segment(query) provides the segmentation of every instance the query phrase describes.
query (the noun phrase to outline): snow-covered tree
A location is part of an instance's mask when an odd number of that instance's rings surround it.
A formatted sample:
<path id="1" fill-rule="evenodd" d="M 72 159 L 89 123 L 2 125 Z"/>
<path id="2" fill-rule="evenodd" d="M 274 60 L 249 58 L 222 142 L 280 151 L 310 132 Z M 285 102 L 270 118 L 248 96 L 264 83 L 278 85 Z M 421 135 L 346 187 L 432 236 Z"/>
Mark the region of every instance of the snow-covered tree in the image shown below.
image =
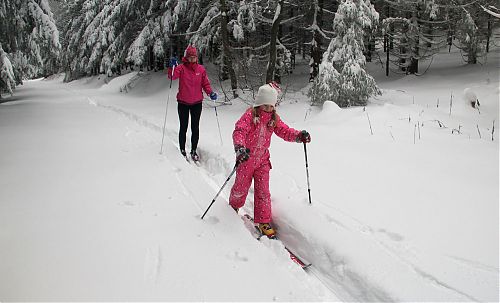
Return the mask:
<path id="1" fill-rule="evenodd" d="M 193 31 L 190 37 L 190 44 L 194 45 L 203 52 L 208 51 L 210 57 L 219 67 L 219 78 L 222 80 L 230 79 L 231 83 L 232 95 L 235 99 L 237 97 L 238 79 L 236 74 L 234 60 L 235 62 L 234 53 L 231 44 L 232 41 L 239 41 L 243 40 L 245 35 L 244 31 L 252 26 L 251 13 L 246 5 L 244 0 L 239 4 L 224 0 L 220 0 L 215 2 L 211 2 L 203 9 L 199 15 L 199 20 L 194 20 L 190 27 Z M 250 22 L 246 24 L 240 23 L 246 21 Z M 238 17 L 236 17 L 236 11 L 238 11 Z M 248 13 L 245 17 L 245 12 Z"/>
<path id="2" fill-rule="evenodd" d="M 237 18 L 235 23 L 233 27 L 233 35 L 236 40 L 240 41 L 244 41 L 245 32 L 250 33 L 255 32 L 256 28 L 255 11 L 255 4 L 244 0 L 245 1 L 240 1 L 239 6 L 237 12 Z"/>
<path id="3" fill-rule="evenodd" d="M 454 24 L 454 32 L 456 40 L 457 40 L 455 44 L 461 51 L 465 61 L 469 64 L 476 64 L 479 58 L 486 56 L 487 52 L 489 52 L 490 44 L 490 39 L 493 32 L 494 20 L 499 21 L 493 17 L 495 16 L 484 10 L 485 5 L 486 6 L 493 8 L 491 4 L 496 3 L 489 0 L 479 0 L 478 3 L 467 3 L 470 5 L 462 5 L 456 8 L 457 21 Z"/>
<path id="4" fill-rule="evenodd" d="M 405 73 L 415 74 L 419 72 L 419 62 L 420 60 L 429 58 L 437 53 L 446 45 L 449 25 L 448 17 L 449 7 L 443 5 L 441 0 L 426 0 L 400 1 L 388 1 L 380 8 L 383 13 L 383 19 L 386 51 L 395 59 L 387 61 L 386 64 L 390 61 Z"/>
<path id="5" fill-rule="evenodd" d="M 461 18 L 457 24 L 456 37 L 459 41 L 459 46 L 464 52 L 464 56 L 466 59 L 466 63 L 473 64 L 477 63 L 477 59 L 480 54 L 484 53 L 484 49 L 482 48 L 480 32 L 476 22 L 467 9 L 463 8 L 463 18 Z"/>
<path id="6" fill-rule="evenodd" d="M 4 50 L 10 57 L 16 82 L 20 83 L 23 79 L 36 77 L 53 73 L 56 69 L 56 58 L 60 51 L 59 33 L 54 20 L 52 12 L 47 0 L 2 0 L 0 4 L 0 41 Z"/>
<path id="7" fill-rule="evenodd" d="M 368 98 L 373 95 L 380 93 L 375 81 L 364 69 L 366 64 L 366 60 L 363 54 L 364 46 L 364 39 L 366 32 L 374 29 L 377 25 L 379 16 L 368 0 L 343 0 L 340 4 L 333 23 L 333 31 L 337 34 L 330 43 L 326 52 L 324 53 L 322 62 L 319 68 L 319 74 L 317 78 L 314 82 L 310 91 L 313 104 L 321 104 L 327 100 L 333 101 L 342 107 L 366 105 Z"/>
<path id="8" fill-rule="evenodd" d="M 496 18 L 500 19 L 500 9 L 492 5 L 486 7 L 482 5 L 481 4 L 481 8 L 487 13 Z"/>
<path id="9" fill-rule="evenodd" d="M 419 74 L 419 61 L 430 58 L 442 50 L 447 44 L 450 51 L 453 44 L 461 49 L 466 62 L 475 63 L 478 57 L 485 55 L 489 48 L 489 40 L 492 35 L 493 17 L 481 8 L 493 4 L 496 0 L 460 0 L 451 2 L 446 0 L 379 0 L 377 7 L 382 13 L 385 42 L 385 49 L 388 53 L 387 61 L 396 66 L 405 73 Z M 390 69 L 387 65 L 387 74 Z"/>
<path id="10" fill-rule="evenodd" d="M 322 45 L 323 40 L 330 40 L 327 36 L 326 30 L 322 28 L 323 20 L 324 0 L 313 0 L 311 4 L 312 16 L 312 23 L 307 29 L 312 32 L 311 49 L 310 54 L 311 56 L 309 64 L 310 68 L 310 76 L 309 81 L 313 81 L 317 77 L 319 70 L 319 65 L 320 65 L 323 52 Z"/>
<path id="11" fill-rule="evenodd" d="M 277 52 L 278 32 L 280 23 L 282 18 L 282 14 L 284 2 L 284 0 L 279 0 L 276 4 L 276 6 L 274 14 L 271 28 L 271 32 L 269 52 L 269 62 L 267 67 L 266 78 L 266 83 L 277 80 L 275 75 L 277 59 Z"/>
<path id="12" fill-rule="evenodd" d="M 12 95 L 14 89 L 16 85 L 15 81 L 15 77 L 11 62 L 10 61 L 0 43 L 0 99 L 2 91 L 6 91 Z"/>
<path id="13" fill-rule="evenodd" d="M 179 16 L 187 6 L 185 0 L 152 0 L 148 1 L 126 0 L 76 0 L 68 9 L 66 13 L 70 17 L 71 21 L 65 29 L 65 66 L 68 81 L 82 76 L 103 73 L 110 75 L 114 73 L 120 73 L 121 69 L 128 65 L 137 66 L 141 68 L 156 68 L 163 65 L 165 58 L 170 55 L 168 44 L 170 40 L 170 35 L 176 26 L 175 22 L 182 20 Z"/>

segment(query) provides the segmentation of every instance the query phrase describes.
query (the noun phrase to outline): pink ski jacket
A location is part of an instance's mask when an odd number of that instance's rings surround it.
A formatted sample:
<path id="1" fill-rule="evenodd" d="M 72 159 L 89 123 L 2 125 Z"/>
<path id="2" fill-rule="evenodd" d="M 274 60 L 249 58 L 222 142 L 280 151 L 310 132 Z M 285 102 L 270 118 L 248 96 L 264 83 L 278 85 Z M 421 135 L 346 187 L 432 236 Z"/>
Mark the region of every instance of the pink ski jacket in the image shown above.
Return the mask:
<path id="1" fill-rule="evenodd" d="M 168 78 L 174 80 L 179 79 L 179 87 L 177 97 L 178 102 L 191 105 L 203 102 L 203 97 L 202 88 L 208 96 L 213 91 L 210 85 L 205 68 L 203 66 L 196 63 L 185 63 L 175 67 L 174 72 L 172 77 L 172 68 L 168 68 Z"/>
<path id="2" fill-rule="evenodd" d="M 264 111 L 260 111 L 259 116 L 254 123 L 252 113 L 252 109 L 248 109 L 235 124 L 235 129 L 233 132 L 233 141 L 234 145 L 241 145 L 250 149 L 250 158 L 260 158 L 263 160 L 269 157 L 269 153 L 268 149 L 270 145 L 272 134 L 274 133 L 285 141 L 294 142 L 301 131 L 288 127 L 278 115 L 277 117 L 275 126 L 268 126 L 273 114 Z"/>

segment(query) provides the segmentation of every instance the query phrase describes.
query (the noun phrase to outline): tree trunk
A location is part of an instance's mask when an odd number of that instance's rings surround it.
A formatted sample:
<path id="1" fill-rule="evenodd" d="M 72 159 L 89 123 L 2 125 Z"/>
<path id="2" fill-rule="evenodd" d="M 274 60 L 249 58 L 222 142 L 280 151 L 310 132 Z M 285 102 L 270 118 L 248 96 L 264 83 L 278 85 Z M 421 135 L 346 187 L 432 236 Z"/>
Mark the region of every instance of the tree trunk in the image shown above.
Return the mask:
<path id="1" fill-rule="evenodd" d="M 385 39 L 384 39 L 386 47 L 386 76 L 389 76 L 389 70 L 390 54 L 388 40 L 388 34 L 385 34 Z"/>
<path id="2" fill-rule="evenodd" d="M 413 44 L 410 50 L 411 56 L 408 68 L 407 73 L 414 74 L 418 73 L 419 59 L 420 47 L 419 49 L 420 40 L 419 36 L 421 29 L 421 25 L 420 27 L 419 21 L 421 17 L 421 10 L 422 12 L 421 6 L 417 3 L 416 11 L 412 12 L 412 16 L 410 18 L 412 25 L 417 28 L 417 33 L 411 32 L 415 35 L 410 39 L 413 40 Z"/>
<path id="3" fill-rule="evenodd" d="M 270 83 L 270 82 L 274 81 L 275 77 L 276 53 L 277 54 L 276 46 L 281 18 L 282 7 L 285 0 L 280 0 L 276 9 L 275 15 L 271 31 L 270 47 L 269 54 L 269 61 L 266 76 L 266 83 Z"/>
<path id="4" fill-rule="evenodd" d="M 226 3 L 226 0 L 220 0 L 221 8 L 221 32 L 223 48 L 224 58 L 224 65 L 228 70 L 231 83 L 231 87 L 233 92 L 233 97 L 236 98 L 238 97 L 237 90 L 237 80 L 235 72 L 233 66 L 233 62 L 230 50 L 228 31 L 227 29 L 228 23 L 228 15 Z"/>
<path id="5" fill-rule="evenodd" d="M 321 42 L 321 35 L 316 29 L 313 33 L 313 39 L 311 47 L 311 57 L 313 61 L 312 63 L 309 81 L 313 81 L 319 73 L 319 66 L 321 63 L 322 55 Z M 323 10 L 322 12 L 323 4 L 323 0 L 319 0 L 314 2 L 314 18 L 313 23 L 315 23 L 318 27 L 322 28 L 322 22 Z"/>
<path id="6" fill-rule="evenodd" d="M 490 45 L 490 37 L 492 34 L 491 18 L 491 14 L 488 14 L 487 29 L 487 35 L 486 40 L 487 38 L 486 45 L 486 52 L 489 53 Z"/>

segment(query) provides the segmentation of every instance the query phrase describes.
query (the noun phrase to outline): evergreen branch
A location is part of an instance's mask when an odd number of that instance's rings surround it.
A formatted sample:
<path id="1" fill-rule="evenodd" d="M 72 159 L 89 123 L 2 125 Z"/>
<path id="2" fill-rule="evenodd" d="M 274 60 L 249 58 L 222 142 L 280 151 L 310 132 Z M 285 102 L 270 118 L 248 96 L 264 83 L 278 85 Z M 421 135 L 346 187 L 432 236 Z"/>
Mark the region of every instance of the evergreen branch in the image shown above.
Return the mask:
<path id="1" fill-rule="evenodd" d="M 291 18 L 284 20 L 280 22 L 280 25 L 286 24 L 290 22 L 294 21 L 301 18 L 305 16 L 305 14 L 300 14 L 302 15 L 295 16 Z"/>
<path id="2" fill-rule="evenodd" d="M 204 30 L 212 21 L 216 19 L 220 16 L 221 16 L 221 13 L 217 13 L 214 17 L 207 22 L 204 27 L 198 29 L 198 30 L 190 32 L 185 33 L 173 34 L 174 33 L 169 34 L 169 37 L 178 36 L 186 36 L 196 34 Z"/>
<path id="3" fill-rule="evenodd" d="M 237 50 L 253 50 L 253 51 L 257 50 L 261 50 L 266 48 L 269 47 L 270 43 L 269 42 L 265 44 L 258 47 L 235 47 L 232 49 Z"/>

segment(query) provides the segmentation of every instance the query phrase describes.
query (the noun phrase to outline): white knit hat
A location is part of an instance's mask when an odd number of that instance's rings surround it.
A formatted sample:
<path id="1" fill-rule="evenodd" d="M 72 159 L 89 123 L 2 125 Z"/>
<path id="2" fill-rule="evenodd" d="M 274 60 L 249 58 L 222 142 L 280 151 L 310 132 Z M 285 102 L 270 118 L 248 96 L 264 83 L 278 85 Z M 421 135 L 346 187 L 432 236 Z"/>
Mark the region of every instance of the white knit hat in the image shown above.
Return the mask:
<path id="1" fill-rule="evenodd" d="M 259 88 L 253 107 L 257 107 L 261 105 L 270 105 L 275 106 L 277 101 L 278 93 L 277 89 L 275 89 L 272 85 L 268 84 L 259 87 Z"/>

